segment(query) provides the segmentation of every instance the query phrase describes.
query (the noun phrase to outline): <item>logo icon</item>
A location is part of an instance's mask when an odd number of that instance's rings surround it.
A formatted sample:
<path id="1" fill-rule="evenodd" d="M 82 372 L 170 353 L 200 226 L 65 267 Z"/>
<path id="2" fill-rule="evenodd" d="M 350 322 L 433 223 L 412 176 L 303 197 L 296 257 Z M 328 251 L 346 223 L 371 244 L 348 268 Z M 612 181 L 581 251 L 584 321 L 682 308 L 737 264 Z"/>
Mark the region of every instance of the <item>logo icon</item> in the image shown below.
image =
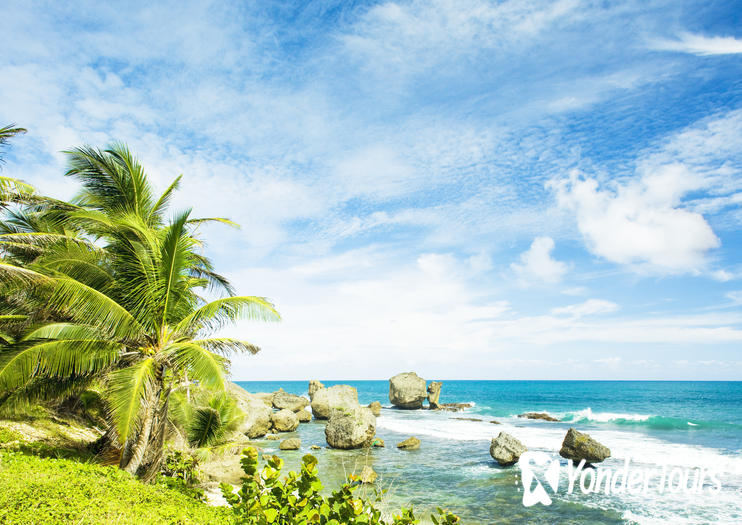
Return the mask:
<path id="1" fill-rule="evenodd" d="M 544 452 L 528 451 L 521 455 L 518 463 L 521 470 L 521 478 L 524 490 L 522 502 L 525 507 L 529 507 L 539 503 L 546 506 L 551 504 L 552 500 L 540 480 L 536 473 L 537 472 L 541 475 L 541 479 L 551 488 L 552 493 L 556 493 L 559 487 L 560 469 L 560 464 L 558 458 L 553 458 Z"/>

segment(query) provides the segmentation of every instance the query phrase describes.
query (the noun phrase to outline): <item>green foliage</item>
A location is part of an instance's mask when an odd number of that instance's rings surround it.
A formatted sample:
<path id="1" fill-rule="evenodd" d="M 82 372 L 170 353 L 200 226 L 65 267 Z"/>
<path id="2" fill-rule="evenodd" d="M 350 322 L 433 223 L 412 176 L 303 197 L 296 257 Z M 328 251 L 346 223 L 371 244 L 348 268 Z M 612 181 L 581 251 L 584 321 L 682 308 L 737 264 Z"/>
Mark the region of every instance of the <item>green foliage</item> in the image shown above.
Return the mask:
<path id="1" fill-rule="evenodd" d="M 300 473 L 290 472 L 284 479 L 280 479 L 284 460 L 276 456 L 268 457 L 266 465 L 259 471 L 257 450 L 251 447 L 244 451 L 241 464 L 246 476 L 240 489 L 236 494 L 229 484 L 221 484 L 222 492 L 236 516 L 238 523 L 248 525 L 297 525 L 316 524 L 329 525 L 352 524 L 385 525 L 405 525 L 419 523 L 415 517 L 412 508 L 404 508 L 389 520 L 382 517 L 381 511 L 370 502 L 354 494 L 361 482 L 352 479 L 327 497 L 321 494 L 322 484 L 318 476 L 317 459 L 309 454 L 303 457 Z M 459 523 L 459 518 L 438 508 L 438 517 L 430 517 L 437 523 L 448 525 Z M 377 492 L 376 501 L 381 499 Z"/>
<path id="2" fill-rule="evenodd" d="M 64 524 L 68 523 L 87 524 L 111 523 L 124 524 L 221 524 L 232 523 L 233 519 L 227 509 L 211 507 L 178 490 L 167 487 L 165 483 L 150 485 L 143 484 L 127 473 L 115 468 L 58 459 L 46 459 L 17 453 L 0 451 L 0 523 L 27 524 Z"/>
<path id="3" fill-rule="evenodd" d="M 23 440 L 23 435 L 20 433 L 11 429 L 3 427 L 0 427 L 0 444 L 4 444 L 13 442 Z"/>
<path id="4" fill-rule="evenodd" d="M 198 483 L 198 465 L 199 461 L 197 457 L 187 452 L 176 449 L 167 449 L 165 455 L 162 468 L 163 475 L 168 477 L 182 480 L 185 484 L 190 485 Z"/>

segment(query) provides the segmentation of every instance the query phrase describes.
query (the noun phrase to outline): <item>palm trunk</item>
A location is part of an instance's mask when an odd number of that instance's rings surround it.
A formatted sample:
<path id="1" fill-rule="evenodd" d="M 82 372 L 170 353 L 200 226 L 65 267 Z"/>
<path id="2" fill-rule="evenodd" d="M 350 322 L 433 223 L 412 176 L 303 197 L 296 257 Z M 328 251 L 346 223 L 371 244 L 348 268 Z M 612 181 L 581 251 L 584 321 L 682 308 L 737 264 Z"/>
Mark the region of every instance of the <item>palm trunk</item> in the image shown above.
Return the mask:
<path id="1" fill-rule="evenodd" d="M 133 440 L 129 439 L 121 457 L 120 468 L 132 474 L 136 475 L 147 451 L 152 432 L 153 422 L 157 410 L 159 394 L 159 390 L 148 399 L 145 408 L 145 413 L 139 431 Z"/>
<path id="2" fill-rule="evenodd" d="M 143 471 L 140 476 L 144 482 L 151 482 L 160 473 L 163 459 L 164 443 L 168 420 L 169 397 L 171 390 L 171 386 L 168 386 L 162 393 L 161 400 L 156 414 L 152 424 L 152 430 L 149 443 L 147 456 L 142 464 Z"/>

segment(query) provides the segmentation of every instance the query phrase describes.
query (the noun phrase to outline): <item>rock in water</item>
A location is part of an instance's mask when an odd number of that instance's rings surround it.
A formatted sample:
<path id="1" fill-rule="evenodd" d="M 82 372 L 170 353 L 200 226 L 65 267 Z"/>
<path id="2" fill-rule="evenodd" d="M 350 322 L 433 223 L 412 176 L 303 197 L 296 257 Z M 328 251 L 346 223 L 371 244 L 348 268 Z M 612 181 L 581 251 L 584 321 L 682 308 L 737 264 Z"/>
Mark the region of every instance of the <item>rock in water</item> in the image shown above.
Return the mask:
<path id="1" fill-rule="evenodd" d="M 311 445 L 310 449 L 311 448 L 313 450 L 319 450 L 323 447 L 321 447 L 317 445 Z"/>
<path id="2" fill-rule="evenodd" d="M 490 447 L 490 455 L 502 466 L 507 466 L 515 464 L 519 458 L 527 449 L 521 442 L 514 437 L 502 431 L 497 438 L 492 439 Z"/>
<path id="3" fill-rule="evenodd" d="M 310 396 L 310 400 L 313 400 L 314 395 L 316 391 L 320 389 L 325 388 L 324 384 L 319 381 L 320 380 L 314 380 L 314 379 L 309 381 L 308 392 L 309 398 Z"/>
<path id="4" fill-rule="evenodd" d="M 426 381 L 413 372 L 403 373 L 393 376 L 390 380 L 389 400 L 395 407 L 406 409 L 421 409 L 423 401 L 427 396 L 426 385 Z"/>
<path id="5" fill-rule="evenodd" d="M 357 392 L 355 388 L 348 385 L 336 385 L 329 388 L 324 388 L 317 390 L 314 394 L 311 405 L 313 416 L 317 419 L 329 419 L 333 409 L 351 409 L 359 407 Z"/>
<path id="6" fill-rule="evenodd" d="M 385 446 L 384 440 L 380 438 L 375 438 L 373 441 L 371 446 L 373 447 L 380 448 L 384 448 Z"/>
<path id="7" fill-rule="evenodd" d="M 437 381 L 433 381 L 427 386 L 429 408 L 435 410 L 440 408 L 439 403 L 439 399 L 442 386 L 442 383 Z"/>
<path id="8" fill-rule="evenodd" d="M 378 476 L 376 472 L 369 465 L 365 465 L 362 470 L 360 477 L 361 483 L 366 484 L 373 484 L 376 480 Z"/>
<path id="9" fill-rule="evenodd" d="M 228 383 L 227 389 L 229 394 L 236 402 L 239 409 L 243 412 L 245 416 L 238 430 L 252 439 L 264 436 L 271 430 L 272 425 L 271 421 L 272 409 L 260 398 L 255 395 L 249 393 L 233 383 Z"/>
<path id="10" fill-rule="evenodd" d="M 559 422 L 560 420 L 546 413 L 530 412 L 521 414 L 516 417 L 529 419 L 534 420 L 541 420 L 553 422 Z"/>
<path id="11" fill-rule="evenodd" d="M 283 409 L 271 415 L 271 421 L 275 430 L 279 432 L 293 432 L 299 425 L 299 420 L 296 414 L 292 411 L 288 409 Z"/>
<path id="12" fill-rule="evenodd" d="M 368 407 L 376 417 L 380 416 L 381 412 L 382 406 L 379 401 L 374 401 L 368 405 Z"/>
<path id="13" fill-rule="evenodd" d="M 419 449 L 421 442 L 419 439 L 413 436 L 397 444 L 397 448 L 404 450 L 414 450 Z"/>
<path id="14" fill-rule="evenodd" d="M 300 423 L 310 422 L 312 418 L 312 416 L 310 412 L 305 409 L 303 409 L 296 412 L 296 413 L 298 420 L 299 418 Z"/>
<path id="15" fill-rule="evenodd" d="M 298 450 L 301 445 L 300 439 L 296 438 L 291 438 L 282 441 L 279 446 L 279 450 Z"/>
<path id="16" fill-rule="evenodd" d="M 601 444 L 592 438 L 587 434 L 582 433 L 570 427 L 565 437 L 559 453 L 562 457 L 576 461 L 584 459 L 588 463 L 596 463 L 601 462 L 611 455 L 610 449 Z"/>
<path id="17" fill-rule="evenodd" d="M 276 441 L 280 439 L 279 435 L 271 434 L 266 436 L 265 437 L 266 440 Z"/>
<path id="18" fill-rule="evenodd" d="M 274 393 L 272 400 L 273 407 L 279 410 L 286 409 L 296 412 L 302 410 L 309 405 L 309 400 L 303 397 L 288 393 L 281 390 Z"/>
<path id="19" fill-rule="evenodd" d="M 356 406 L 355 408 L 345 409 L 336 409 L 332 411 L 331 416 L 325 428 L 325 434 L 328 445 L 333 448 L 344 449 L 354 449 L 368 446 L 372 443 L 375 433 L 375 418 L 369 409 L 364 407 Z"/>

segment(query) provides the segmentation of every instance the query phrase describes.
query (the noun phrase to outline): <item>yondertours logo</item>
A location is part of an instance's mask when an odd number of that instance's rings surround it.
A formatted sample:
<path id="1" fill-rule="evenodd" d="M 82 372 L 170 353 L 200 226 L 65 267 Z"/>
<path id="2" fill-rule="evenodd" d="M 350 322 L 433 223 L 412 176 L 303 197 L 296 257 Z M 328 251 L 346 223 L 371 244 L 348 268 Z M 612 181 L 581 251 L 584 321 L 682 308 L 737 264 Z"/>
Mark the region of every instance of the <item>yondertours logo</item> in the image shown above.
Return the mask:
<path id="1" fill-rule="evenodd" d="M 543 452 L 528 451 L 521 456 L 518 463 L 520 467 L 523 490 L 522 503 L 526 508 L 537 504 L 549 505 L 553 502 L 550 494 L 558 494 L 562 489 L 569 495 L 579 490 L 582 494 L 602 493 L 606 495 L 628 494 L 635 495 L 639 494 L 692 493 L 698 494 L 704 492 L 716 495 L 723 487 L 717 471 L 703 468 L 670 468 L 666 465 L 659 468 L 639 468 L 631 465 L 631 458 L 626 458 L 622 468 L 595 467 L 588 465 L 582 459 L 576 466 L 571 459 L 563 467 L 558 457 L 553 457 Z"/>

